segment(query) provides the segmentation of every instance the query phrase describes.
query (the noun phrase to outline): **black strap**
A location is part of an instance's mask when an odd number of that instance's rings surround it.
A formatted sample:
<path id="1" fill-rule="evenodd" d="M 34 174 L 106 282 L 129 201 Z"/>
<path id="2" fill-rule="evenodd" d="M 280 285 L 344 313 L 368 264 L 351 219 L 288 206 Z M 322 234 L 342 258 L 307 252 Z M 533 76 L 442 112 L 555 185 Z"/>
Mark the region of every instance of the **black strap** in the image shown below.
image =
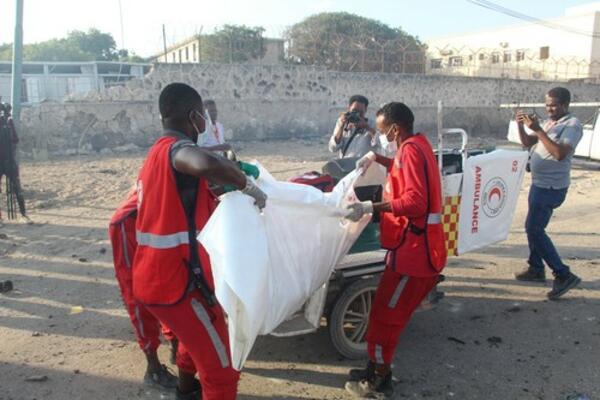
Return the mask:
<path id="1" fill-rule="evenodd" d="M 189 215 L 186 211 L 182 194 L 178 189 L 178 195 L 183 209 L 186 216 L 188 232 L 188 237 L 189 259 L 185 262 L 188 269 L 190 278 L 203 297 L 207 301 L 208 306 L 212 307 L 217 304 L 217 300 L 213 291 L 208 284 L 204 275 L 203 267 L 198 254 L 197 232 L 195 218 L 197 199 L 198 201 L 198 189 L 196 192 Z M 171 158 L 171 153 L 169 147 L 169 162 L 174 179 L 176 180 L 176 173 Z"/>
<path id="2" fill-rule="evenodd" d="M 342 158 L 346 156 L 345 155 L 350 145 L 354 139 L 359 133 L 359 129 L 355 128 L 354 131 L 344 146 L 344 147 L 342 150 Z"/>

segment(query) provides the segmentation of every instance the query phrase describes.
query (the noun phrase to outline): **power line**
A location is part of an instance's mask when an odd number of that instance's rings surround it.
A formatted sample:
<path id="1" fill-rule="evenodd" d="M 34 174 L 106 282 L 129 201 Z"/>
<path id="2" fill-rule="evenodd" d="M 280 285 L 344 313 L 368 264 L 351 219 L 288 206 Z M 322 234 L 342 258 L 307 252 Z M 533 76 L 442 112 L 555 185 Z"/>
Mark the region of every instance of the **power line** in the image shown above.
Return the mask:
<path id="1" fill-rule="evenodd" d="M 490 1 L 484 0 L 466 0 L 469 2 L 478 6 L 497 12 L 519 19 L 541 25 L 551 29 L 559 30 L 571 33 L 594 38 L 600 38 L 600 33 L 591 32 L 565 26 L 535 17 L 498 5 Z"/>

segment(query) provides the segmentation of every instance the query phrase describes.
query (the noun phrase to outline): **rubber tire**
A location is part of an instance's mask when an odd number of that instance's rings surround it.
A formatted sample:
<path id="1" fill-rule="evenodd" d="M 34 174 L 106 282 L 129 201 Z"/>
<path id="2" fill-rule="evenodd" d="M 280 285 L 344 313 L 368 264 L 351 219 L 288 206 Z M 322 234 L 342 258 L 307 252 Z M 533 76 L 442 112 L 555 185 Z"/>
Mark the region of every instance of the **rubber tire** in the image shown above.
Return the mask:
<path id="1" fill-rule="evenodd" d="M 359 279 L 346 287 L 335 302 L 328 319 L 328 328 L 331 341 L 335 349 L 344 357 L 353 360 L 364 359 L 368 357 L 366 342 L 364 342 L 364 348 L 357 349 L 357 347 L 349 344 L 349 340 L 345 336 L 343 330 L 343 318 L 350 303 L 355 300 L 356 294 L 370 288 L 375 291 L 379 283 L 380 275 Z"/>

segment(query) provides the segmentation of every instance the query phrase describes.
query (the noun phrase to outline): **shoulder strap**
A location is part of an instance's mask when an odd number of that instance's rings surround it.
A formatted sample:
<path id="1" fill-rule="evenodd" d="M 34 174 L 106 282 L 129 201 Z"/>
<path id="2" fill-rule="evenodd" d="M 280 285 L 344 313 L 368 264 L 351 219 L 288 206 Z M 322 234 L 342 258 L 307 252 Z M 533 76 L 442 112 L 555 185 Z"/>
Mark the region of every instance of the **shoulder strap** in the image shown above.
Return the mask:
<path id="1" fill-rule="evenodd" d="M 344 157 L 350 145 L 354 139 L 358 134 L 359 133 L 359 129 L 354 129 L 354 131 L 346 143 L 343 149 L 342 150 L 342 157 Z"/>

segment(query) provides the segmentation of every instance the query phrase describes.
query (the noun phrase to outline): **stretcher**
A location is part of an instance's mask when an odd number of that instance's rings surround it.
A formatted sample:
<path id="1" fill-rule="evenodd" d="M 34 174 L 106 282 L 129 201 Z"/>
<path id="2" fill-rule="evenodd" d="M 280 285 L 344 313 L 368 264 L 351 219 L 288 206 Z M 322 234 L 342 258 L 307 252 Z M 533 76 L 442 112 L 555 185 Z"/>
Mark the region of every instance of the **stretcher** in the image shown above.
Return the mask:
<path id="1" fill-rule="evenodd" d="M 321 317 L 321 326 L 326 326 L 333 346 L 343 356 L 350 359 L 364 358 L 367 354 L 365 338 L 369 314 L 380 275 L 383 271 L 386 251 L 380 248 L 378 219 L 375 215 L 373 220 L 365 229 L 350 251 L 336 267 L 329 281 L 321 291 L 304 306 L 315 308 Z M 443 219 L 449 256 L 458 255 L 458 221 L 464 168 L 469 157 L 486 153 L 494 149 L 467 149 L 468 135 L 463 129 L 444 129 L 442 125 L 442 108 L 441 103 L 438 108 L 438 146 L 436 152 L 442 180 L 444 203 Z M 304 319 L 304 309 L 280 325 L 272 334 L 279 337 L 292 336 L 313 332 L 317 329 Z M 330 162 L 323 167 L 323 171 L 337 179 L 354 168 L 356 159 L 343 159 Z M 381 185 L 356 188 L 357 197 L 362 201 L 368 200 L 381 201 Z M 443 294 L 436 286 L 420 306 L 420 310 L 430 309 L 443 298 Z M 445 138 L 460 135 L 460 146 L 444 148 Z M 440 282 L 444 279 L 442 274 Z"/>

